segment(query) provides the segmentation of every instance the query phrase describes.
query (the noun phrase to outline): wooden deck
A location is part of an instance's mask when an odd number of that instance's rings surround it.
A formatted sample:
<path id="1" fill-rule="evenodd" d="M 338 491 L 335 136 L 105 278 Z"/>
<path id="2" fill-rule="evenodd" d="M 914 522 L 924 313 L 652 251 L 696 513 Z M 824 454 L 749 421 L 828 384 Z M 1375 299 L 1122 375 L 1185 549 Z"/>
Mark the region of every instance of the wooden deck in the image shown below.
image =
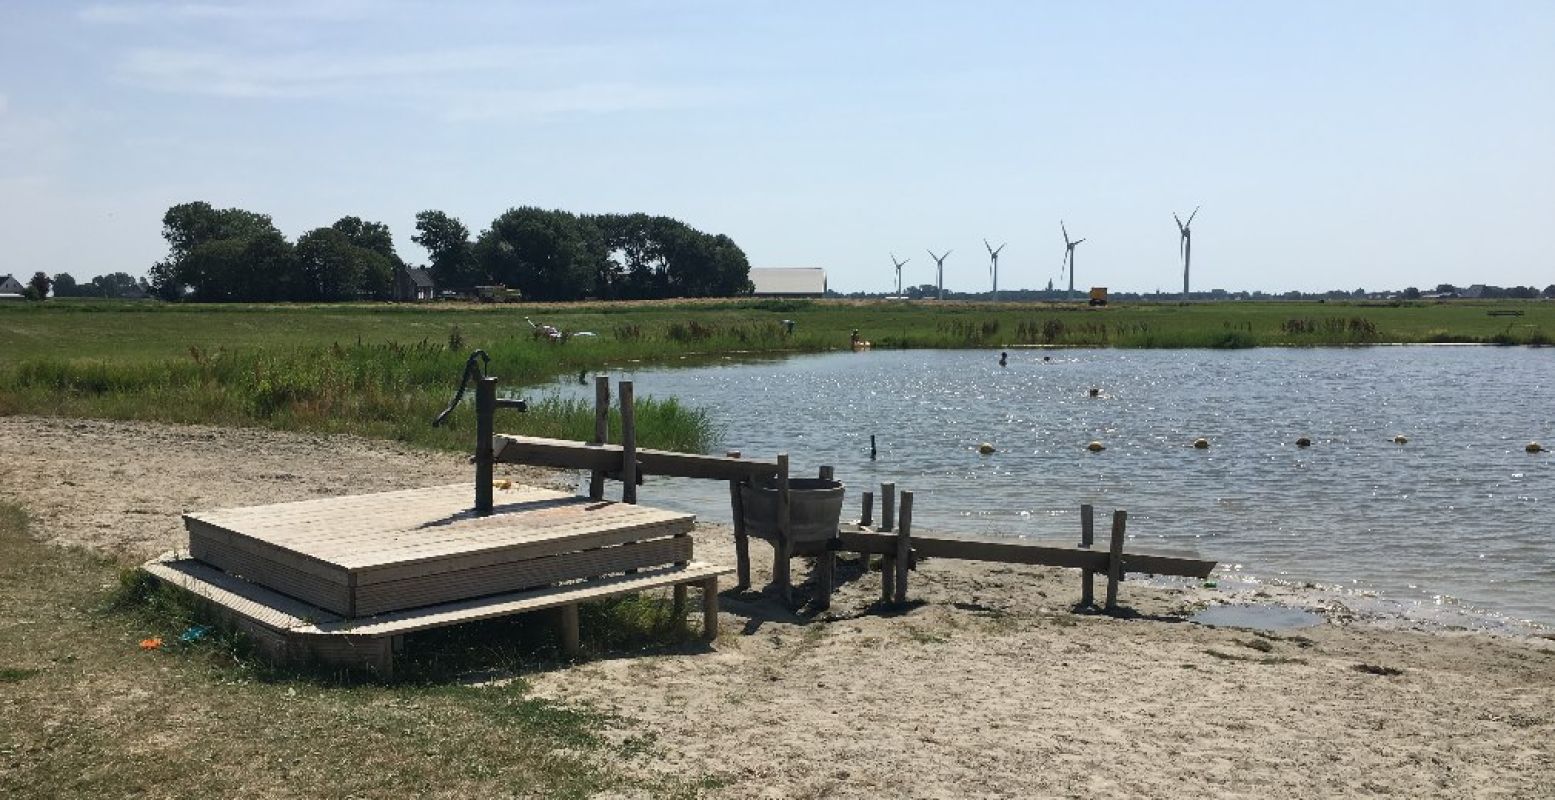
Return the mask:
<path id="1" fill-rule="evenodd" d="M 549 585 L 599 575 L 691 560 L 692 515 L 642 506 L 587 499 L 556 491 L 523 486 L 495 490 L 493 514 L 484 517 L 471 511 L 471 485 L 463 484 L 187 514 L 184 520 L 190 535 L 190 556 L 227 573 L 344 617 L 357 617 Z"/>

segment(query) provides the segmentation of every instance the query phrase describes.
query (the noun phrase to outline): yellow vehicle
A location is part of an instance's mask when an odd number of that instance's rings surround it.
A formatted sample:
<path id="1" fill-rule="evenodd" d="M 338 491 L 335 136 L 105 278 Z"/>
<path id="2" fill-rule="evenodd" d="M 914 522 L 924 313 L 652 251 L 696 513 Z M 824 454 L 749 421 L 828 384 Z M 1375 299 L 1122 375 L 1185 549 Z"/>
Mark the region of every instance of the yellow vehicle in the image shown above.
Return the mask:
<path id="1" fill-rule="evenodd" d="M 495 285 L 479 286 L 475 287 L 477 299 L 481 302 L 521 302 L 522 296 L 518 289 L 511 289 L 502 284 Z"/>
<path id="2" fill-rule="evenodd" d="M 1108 302 L 1108 287 L 1091 287 L 1089 294 L 1089 306 L 1105 306 Z"/>

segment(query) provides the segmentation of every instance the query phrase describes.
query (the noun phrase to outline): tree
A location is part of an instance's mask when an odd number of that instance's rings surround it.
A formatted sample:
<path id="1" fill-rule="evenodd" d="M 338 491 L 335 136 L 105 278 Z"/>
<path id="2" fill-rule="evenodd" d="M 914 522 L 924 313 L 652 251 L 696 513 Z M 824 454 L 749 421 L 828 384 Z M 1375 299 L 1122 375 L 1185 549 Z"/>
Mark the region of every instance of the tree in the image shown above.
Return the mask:
<path id="1" fill-rule="evenodd" d="M 196 274 L 187 263 L 189 256 L 200 246 L 227 239 L 244 239 L 255 240 L 260 237 L 281 237 L 269 216 L 236 208 L 216 209 L 203 200 L 172 206 L 163 216 L 163 236 L 169 243 L 169 255 L 151 267 L 149 278 L 157 295 L 169 300 L 181 298 L 186 286 L 197 286 Z M 204 293 L 231 294 L 211 285 L 205 275 Z"/>
<path id="2" fill-rule="evenodd" d="M 295 299 L 303 290 L 304 282 L 299 274 L 292 245 L 277 231 L 247 236 L 217 239 L 198 245 L 184 257 L 181 274 L 193 289 L 195 298 L 204 301 L 271 301 Z"/>
<path id="3" fill-rule="evenodd" d="M 1551 284 L 1544 289 L 1542 293 L 1544 297 L 1549 298 L 1555 298 L 1555 284 Z"/>
<path id="4" fill-rule="evenodd" d="M 86 293 L 94 296 L 112 298 L 121 297 L 139 287 L 136 280 L 133 276 L 123 272 L 117 272 L 106 275 L 95 277 L 87 286 Z"/>
<path id="5" fill-rule="evenodd" d="M 1434 291 L 1438 294 L 1455 294 L 1459 291 L 1454 285 L 1447 283 L 1436 285 Z"/>
<path id="6" fill-rule="evenodd" d="M 81 292 L 74 278 L 69 273 L 58 273 L 53 278 L 53 292 L 55 297 L 69 297 L 80 296 Z"/>
<path id="7" fill-rule="evenodd" d="M 493 220 L 490 228 L 481 234 L 474 247 L 475 260 L 481 271 L 492 280 L 517 288 L 528 298 L 540 300 L 566 300 L 582 298 L 589 292 L 606 256 L 603 236 L 596 225 L 569 212 L 523 207 L 510 210 Z"/>
<path id="8" fill-rule="evenodd" d="M 380 222 L 368 222 L 354 216 L 346 216 L 335 222 L 332 227 L 346 236 L 350 243 L 358 247 L 379 253 L 387 259 L 394 266 L 404 266 L 395 251 L 391 233 L 387 225 Z"/>
<path id="9" fill-rule="evenodd" d="M 1421 294 L 1418 288 L 1411 286 L 1403 290 L 1402 297 L 1407 300 L 1419 300 Z"/>
<path id="10" fill-rule="evenodd" d="M 26 291 L 27 296 L 36 300 L 43 300 L 47 298 L 53 282 L 44 272 L 40 271 L 34 274 L 28 283 Z"/>
<path id="11" fill-rule="evenodd" d="M 336 227 L 315 229 L 299 237 L 295 249 L 298 273 L 297 300 L 332 301 L 355 299 L 364 297 L 387 298 L 392 281 L 393 267 L 389 259 L 379 251 L 358 246 Z"/>
<path id="12" fill-rule="evenodd" d="M 457 287 L 468 287 L 483 282 L 484 278 L 478 275 L 469 230 L 456 218 L 438 210 L 425 210 L 416 215 L 417 234 L 411 237 L 412 241 L 426 249 L 429 255 L 433 279 L 438 286 Z"/>

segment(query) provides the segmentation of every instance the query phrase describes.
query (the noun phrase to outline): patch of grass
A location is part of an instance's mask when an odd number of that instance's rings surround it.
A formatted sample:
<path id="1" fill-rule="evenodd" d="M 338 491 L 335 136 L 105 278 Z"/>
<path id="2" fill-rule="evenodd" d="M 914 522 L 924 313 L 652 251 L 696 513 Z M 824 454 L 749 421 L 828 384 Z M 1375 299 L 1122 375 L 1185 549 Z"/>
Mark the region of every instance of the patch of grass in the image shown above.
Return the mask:
<path id="1" fill-rule="evenodd" d="M 930 630 L 915 626 L 908 626 L 905 631 L 908 638 L 919 644 L 943 644 L 950 642 L 950 636 L 943 632 Z"/>
<path id="2" fill-rule="evenodd" d="M 201 616 L 180 594 L 89 554 L 45 546 L 29 537 L 26 516 L 15 506 L 0 503 L 0 652 L 8 653 L 0 720 L 6 747 L 0 754 L 0 796 L 19 798 L 71 796 L 389 796 L 393 795 L 577 797 L 625 793 L 693 797 L 702 786 L 697 776 L 662 778 L 627 774 L 624 759 L 644 757 L 653 742 L 617 754 L 599 731 L 616 720 L 585 708 L 562 706 L 530 696 L 522 679 L 500 686 L 473 687 L 450 682 L 455 669 L 480 661 L 430 657 L 402 681 L 386 684 L 333 673 L 270 669 L 248 657 L 239 637 L 216 634 L 191 644 L 178 643 L 177 634 Z M 651 600 L 626 601 L 631 619 L 654 619 Z M 164 649 L 145 653 L 136 642 L 154 634 L 164 638 Z M 605 608 L 596 619 L 614 625 L 615 612 Z M 548 665 L 531 656 L 526 668 Z"/>

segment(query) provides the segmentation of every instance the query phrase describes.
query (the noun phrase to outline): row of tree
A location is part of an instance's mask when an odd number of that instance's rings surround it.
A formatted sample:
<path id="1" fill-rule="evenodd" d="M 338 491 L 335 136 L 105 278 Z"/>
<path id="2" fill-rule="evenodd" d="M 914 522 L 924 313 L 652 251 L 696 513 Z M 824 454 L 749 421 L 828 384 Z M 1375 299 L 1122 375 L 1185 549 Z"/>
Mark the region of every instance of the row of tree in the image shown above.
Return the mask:
<path id="1" fill-rule="evenodd" d="M 498 283 L 519 289 L 527 297 L 539 300 L 565 300 L 592 297 L 609 299 L 736 295 L 750 292 L 749 263 L 743 251 L 726 235 L 709 235 L 670 217 L 635 214 L 578 215 L 565 211 L 523 207 L 507 210 L 472 242 L 468 228 L 458 219 L 433 209 L 417 214 L 415 242 L 428 250 L 433 278 L 439 286 L 460 287 Z"/>
<path id="2" fill-rule="evenodd" d="M 467 290 L 479 285 L 505 284 L 536 300 L 640 298 L 731 295 L 750 292 L 748 260 L 728 236 L 706 234 L 674 219 L 644 215 L 579 215 L 563 211 L 525 207 L 508 210 L 473 240 L 461 221 L 439 210 L 418 213 L 414 241 L 429 252 L 434 281 L 442 289 Z M 150 269 L 150 287 L 159 297 L 208 301 L 329 301 L 390 298 L 397 274 L 407 266 L 395 252 L 389 227 L 349 216 L 288 241 L 267 215 L 236 208 L 218 209 L 203 201 L 172 206 L 163 217 L 163 233 L 170 253 Z"/>
<path id="3" fill-rule="evenodd" d="M 351 216 L 341 218 L 331 226 L 314 229 L 289 242 L 267 215 L 237 208 L 217 209 L 204 201 L 174 205 L 163 217 L 163 235 L 169 245 L 169 255 L 151 267 L 149 279 L 155 293 L 166 300 L 189 298 L 202 301 L 330 301 L 354 299 L 387 299 L 391 294 L 395 270 L 404 266 L 395 252 L 388 226 Z"/>

